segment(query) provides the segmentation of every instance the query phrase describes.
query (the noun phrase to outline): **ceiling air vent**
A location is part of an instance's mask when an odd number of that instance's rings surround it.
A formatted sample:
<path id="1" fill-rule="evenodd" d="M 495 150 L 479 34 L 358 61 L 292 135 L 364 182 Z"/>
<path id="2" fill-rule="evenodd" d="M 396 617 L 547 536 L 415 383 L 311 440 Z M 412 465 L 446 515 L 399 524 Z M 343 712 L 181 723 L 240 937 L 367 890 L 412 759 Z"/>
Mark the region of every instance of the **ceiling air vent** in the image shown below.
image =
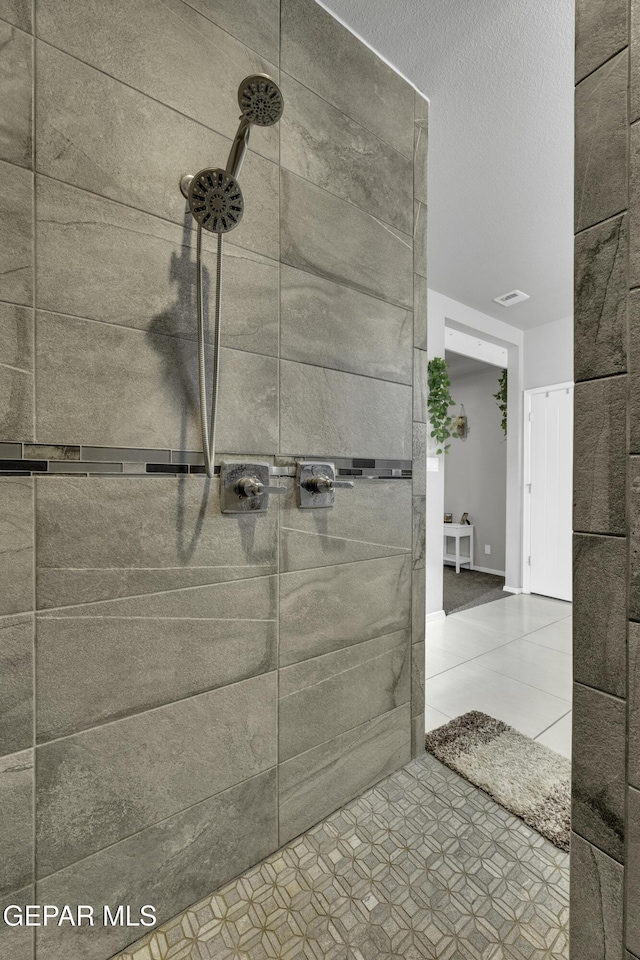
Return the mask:
<path id="1" fill-rule="evenodd" d="M 514 290 L 499 297 L 495 298 L 495 301 L 503 306 L 508 307 L 530 298 L 528 295 L 518 290 Z"/>

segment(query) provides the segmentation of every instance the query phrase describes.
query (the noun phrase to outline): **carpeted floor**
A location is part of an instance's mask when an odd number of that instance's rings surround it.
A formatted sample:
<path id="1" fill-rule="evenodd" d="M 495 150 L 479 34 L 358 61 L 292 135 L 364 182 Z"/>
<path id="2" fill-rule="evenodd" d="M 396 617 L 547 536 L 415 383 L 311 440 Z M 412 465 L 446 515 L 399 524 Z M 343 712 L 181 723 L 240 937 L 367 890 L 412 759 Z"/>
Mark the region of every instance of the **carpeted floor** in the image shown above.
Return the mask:
<path id="1" fill-rule="evenodd" d="M 443 589 L 444 597 L 444 611 L 446 615 L 506 597 L 503 588 L 505 581 L 502 577 L 464 568 L 457 575 L 454 567 L 445 564 Z"/>
<path id="2" fill-rule="evenodd" d="M 427 751 L 488 794 L 496 801 L 562 850 L 569 851 L 571 762 L 547 747 L 518 732 L 506 724 L 478 711 L 472 711 L 456 718 L 448 723 L 426 734 L 425 741 Z"/>

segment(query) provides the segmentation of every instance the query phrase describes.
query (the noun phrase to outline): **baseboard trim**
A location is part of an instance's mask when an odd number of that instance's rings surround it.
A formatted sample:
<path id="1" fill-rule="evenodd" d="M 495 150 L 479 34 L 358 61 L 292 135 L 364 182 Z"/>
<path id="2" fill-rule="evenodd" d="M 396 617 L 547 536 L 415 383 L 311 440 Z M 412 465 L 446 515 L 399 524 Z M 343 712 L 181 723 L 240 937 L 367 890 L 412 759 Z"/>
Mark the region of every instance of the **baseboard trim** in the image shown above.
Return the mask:
<path id="1" fill-rule="evenodd" d="M 497 570 L 474 565 L 470 568 L 474 571 L 478 571 L 497 576 L 505 576 L 505 570 Z"/>
<path id="2" fill-rule="evenodd" d="M 426 622 L 432 622 L 441 620 L 446 618 L 445 612 L 442 608 L 442 610 L 428 614 L 427 614 L 426 618 Z"/>
<path id="3" fill-rule="evenodd" d="M 518 595 L 524 593 L 523 588 L 519 587 L 514 587 L 505 585 L 502 590 L 512 594 Z"/>

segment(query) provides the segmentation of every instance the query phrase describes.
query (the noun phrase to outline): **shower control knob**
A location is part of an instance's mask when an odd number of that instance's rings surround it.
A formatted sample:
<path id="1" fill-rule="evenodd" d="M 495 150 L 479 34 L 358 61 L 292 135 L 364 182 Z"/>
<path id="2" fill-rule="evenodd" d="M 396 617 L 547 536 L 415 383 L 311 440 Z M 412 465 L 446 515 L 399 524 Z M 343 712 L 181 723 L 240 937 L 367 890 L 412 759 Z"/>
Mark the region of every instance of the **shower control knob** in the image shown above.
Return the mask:
<path id="1" fill-rule="evenodd" d="M 266 485 L 257 478 L 245 476 L 239 479 L 236 484 L 236 491 L 240 497 L 257 497 L 270 494 L 282 494 L 286 493 L 287 488 L 283 486 L 272 486 Z"/>
<path id="2" fill-rule="evenodd" d="M 240 461 L 222 461 L 220 471 L 220 508 L 224 514 L 265 514 L 268 510 L 270 494 L 284 494 L 288 489 L 284 486 L 270 486 L 271 466 L 267 461 L 238 460 Z"/>
<path id="3" fill-rule="evenodd" d="M 298 461 L 296 471 L 297 485 L 297 502 L 299 507 L 305 509 L 320 509 L 333 507 L 335 502 L 335 490 L 339 488 L 353 489 L 355 485 L 353 480 L 336 479 L 336 469 L 334 463 L 323 461 Z"/>
<path id="4" fill-rule="evenodd" d="M 311 476 L 302 483 L 308 491 L 314 493 L 324 493 L 339 488 L 354 489 L 354 481 L 336 480 L 326 476 Z"/>

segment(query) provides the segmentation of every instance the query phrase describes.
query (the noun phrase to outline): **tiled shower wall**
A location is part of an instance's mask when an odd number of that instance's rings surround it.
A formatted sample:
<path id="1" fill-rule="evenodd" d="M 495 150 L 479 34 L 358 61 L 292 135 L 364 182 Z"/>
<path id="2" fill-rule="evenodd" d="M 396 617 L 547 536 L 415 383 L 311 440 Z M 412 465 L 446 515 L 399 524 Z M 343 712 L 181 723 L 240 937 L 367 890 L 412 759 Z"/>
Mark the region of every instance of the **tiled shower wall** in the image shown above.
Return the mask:
<path id="1" fill-rule="evenodd" d="M 640 2 L 623 0 L 578 0 L 576 28 L 575 356 L 574 663 L 573 832 L 571 854 L 571 960 L 631 960 L 640 956 L 640 431 L 639 427 L 640 347 Z"/>
<path id="2" fill-rule="evenodd" d="M 0 889 L 4 903 L 154 904 L 163 920 L 212 891 L 423 749 L 427 102 L 312 0 L 35 0 L 0 0 L 0 439 L 41 463 L 0 479 Z M 413 479 L 356 479 L 354 491 L 339 490 L 333 511 L 298 511 L 291 478 L 266 515 L 238 518 L 220 515 L 216 485 L 199 476 L 109 476 L 115 462 L 176 462 L 198 448 L 194 232 L 177 184 L 182 173 L 225 163 L 238 118 L 236 90 L 242 77 L 258 70 L 280 77 L 287 107 L 279 127 L 255 130 L 241 179 L 246 202 L 245 220 L 226 242 L 219 450 L 231 458 L 257 454 L 283 466 L 297 456 L 362 460 L 414 461 Z M 0 927 L 1 960 L 104 960 L 140 935 L 140 928 L 15 928 Z M 81 475 L 73 445 L 102 446 L 103 475 Z M 213 244 L 205 241 L 207 269 L 214 269 Z"/>

